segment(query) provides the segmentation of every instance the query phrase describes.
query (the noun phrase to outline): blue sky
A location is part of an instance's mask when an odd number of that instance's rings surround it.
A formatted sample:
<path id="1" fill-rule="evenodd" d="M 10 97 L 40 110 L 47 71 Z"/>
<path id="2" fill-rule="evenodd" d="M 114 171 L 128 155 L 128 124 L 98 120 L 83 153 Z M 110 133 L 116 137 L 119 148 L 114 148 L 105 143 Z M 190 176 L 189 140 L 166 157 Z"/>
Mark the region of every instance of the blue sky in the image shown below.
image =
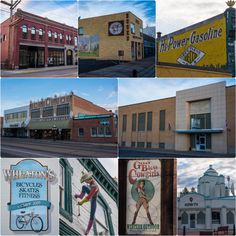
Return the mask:
<path id="1" fill-rule="evenodd" d="M 86 99 L 109 110 L 116 111 L 117 101 L 117 79 L 54 79 L 35 79 L 1 79 L 1 116 L 4 110 L 20 106 L 28 105 L 30 100 L 36 101 L 42 98 L 45 98 L 49 96 L 60 95 L 68 94 L 72 91 L 77 95 Z"/>
<path id="2" fill-rule="evenodd" d="M 20 4 L 16 7 L 25 11 L 51 19 L 77 28 L 77 19 L 78 15 L 77 13 L 78 9 L 78 5 L 76 0 L 46 0 L 48 1 L 42 0 L 22 0 Z M 1 22 L 8 18 L 9 16 L 9 7 L 5 5 L 1 4 Z"/>
<path id="3" fill-rule="evenodd" d="M 137 103 L 175 96 L 177 91 L 186 89 L 205 85 L 222 81 L 226 81 L 226 84 L 229 85 L 235 84 L 235 79 L 215 79 L 217 78 L 211 79 L 201 78 L 193 79 L 195 78 L 187 79 L 171 78 L 173 79 L 164 78 L 166 79 L 120 79 L 118 83 L 119 85 L 119 94 L 118 105 L 120 106 Z"/>
<path id="4" fill-rule="evenodd" d="M 82 19 L 85 18 L 103 15 L 105 15 L 122 12 L 129 11 L 130 11 L 136 15 L 143 20 L 143 25 L 144 27 L 149 26 L 155 26 L 155 1 L 147 0 L 149 1 L 137 0 L 129 0 L 131 1 L 123 0 L 82 0 L 80 1 L 79 2 L 79 15 Z"/>
<path id="5" fill-rule="evenodd" d="M 201 158 L 179 158 L 177 161 L 177 192 L 179 196 L 180 191 L 182 191 L 184 187 L 191 189 L 191 187 L 195 187 L 197 190 L 198 178 L 200 178 L 204 173 L 204 172 L 208 170 L 210 164 L 219 174 L 221 174 L 225 176 L 225 177 L 229 176 L 236 186 L 236 172 L 235 168 L 232 167 L 236 165 L 236 159 L 232 158 L 207 158 L 209 159 Z M 225 180 L 227 183 L 226 179 Z"/>

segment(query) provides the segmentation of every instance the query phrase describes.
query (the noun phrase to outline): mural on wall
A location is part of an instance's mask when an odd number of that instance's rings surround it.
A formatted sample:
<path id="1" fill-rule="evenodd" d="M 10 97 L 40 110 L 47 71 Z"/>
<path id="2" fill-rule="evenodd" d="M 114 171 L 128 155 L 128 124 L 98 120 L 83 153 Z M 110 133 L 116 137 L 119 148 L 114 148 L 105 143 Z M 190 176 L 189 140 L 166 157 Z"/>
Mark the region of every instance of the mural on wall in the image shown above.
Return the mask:
<path id="1" fill-rule="evenodd" d="M 126 224 L 126 228 L 127 234 L 158 234 L 160 233 L 161 199 L 161 164 L 159 160 L 133 160 L 128 162 L 127 169 L 127 203 Z"/>
<path id="2" fill-rule="evenodd" d="M 203 23 L 200 23 L 190 28 L 183 29 L 162 37 L 158 43 L 158 62 L 162 62 L 178 64 L 186 65 L 207 67 L 222 68 L 226 67 L 227 61 L 226 24 L 226 20 L 224 16 L 211 21 L 207 20 Z"/>
<path id="3" fill-rule="evenodd" d="M 4 169 L 3 172 L 6 181 L 10 182 L 10 201 L 8 204 L 8 209 L 10 213 L 10 222 L 9 226 L 11 231 L 32 231 L 36 232 L 45 231 L 49 228 L 48 221 L 48 213 L 51 207 L 51 203 L 48 199 L 48 182 L 51 182 L 55 180 L 56 176 L 55 172 L 37 161 L 32 159 L 26 159 L 21 161 L 15 165 L 11 165 L 10 169 Z"/>
<path id="4" fill-rule="evenodd" d="M 99 55 L 99 46 L 100 40 L 99 35 L 80 35 L 79 37 L 78 44 L 79 52 L 79 56 L 85 56 L 98 57 Z"/>

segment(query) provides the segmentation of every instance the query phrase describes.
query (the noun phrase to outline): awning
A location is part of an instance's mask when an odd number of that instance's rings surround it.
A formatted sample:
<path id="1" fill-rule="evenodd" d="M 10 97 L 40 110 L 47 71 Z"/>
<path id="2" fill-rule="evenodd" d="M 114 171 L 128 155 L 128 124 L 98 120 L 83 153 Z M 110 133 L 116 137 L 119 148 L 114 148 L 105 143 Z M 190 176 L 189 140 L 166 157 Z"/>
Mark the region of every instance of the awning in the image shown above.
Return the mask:
<path id="1" fill-rule="evenodd" d="M 28 128 L 32 130 L 32 129 L 37 130 L 48 129 L 52 129 L 53 126 L 56 126 L 57 129 L 71 129 L 71 120 L 58 120 L 54 121 L 30 121 Z"/>
<path id="2" fill-rule="evenodd" d="M 221 133 L 225 130 L 222 128 L 213 128 L 211 129 L 194 129 L 180 130 L 176 130 L 176 133 L 184 133 L 188 134 L 189 132 L 189 134 L 200 133 Z"/>

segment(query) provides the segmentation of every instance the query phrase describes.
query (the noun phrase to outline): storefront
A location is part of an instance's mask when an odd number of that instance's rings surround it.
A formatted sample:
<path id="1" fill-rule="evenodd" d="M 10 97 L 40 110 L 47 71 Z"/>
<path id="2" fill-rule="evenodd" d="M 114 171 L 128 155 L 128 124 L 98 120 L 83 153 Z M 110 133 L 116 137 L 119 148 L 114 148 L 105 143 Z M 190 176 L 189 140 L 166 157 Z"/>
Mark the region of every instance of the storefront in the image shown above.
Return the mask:
<path id="1" fill-rule="evenodd" d="M 51 235 L 59 235 L 59 218 L 58 214 L 59 210 L 58 203 L 58 174 L 59 166 L 58 159 L 38 159 L 8 158 L 2 158 L 1 163 L 1 235 L 40 235 L 44 234 Z"/>
<path id="2" fill-rule="evenodd" d="M 65 58 L 64 54 L 65 52 L 64 53 L 64 48 L 49 48 L 48 51 L 48 66 L 58 66 L 65 65 L 64 57 Z"/>
<path id="3" fill-rule="evenodd" d="M 218 231 L 220 227 L 224 227 L 228 233 L 226 235 L 230 235 L 235 223 L 236 212 L 235 211 L 235 202 L 236 198 L 232 193 L 234 192 L 233 187 L 230 187 L 230 182 L 226 185 L 224 176 L 218 174 L 213 168 L 211 164 L 209 168 L 198 181 L 197 192 L 194 187 L 190 192 L 186 187 L 180 194 L 180 196 L 178 199 L 178 228 L 179 232 L 183 232 L 184 227 L 187 232 L 195 232 L 197 235 L 199 231 L 209 232 Z"/>

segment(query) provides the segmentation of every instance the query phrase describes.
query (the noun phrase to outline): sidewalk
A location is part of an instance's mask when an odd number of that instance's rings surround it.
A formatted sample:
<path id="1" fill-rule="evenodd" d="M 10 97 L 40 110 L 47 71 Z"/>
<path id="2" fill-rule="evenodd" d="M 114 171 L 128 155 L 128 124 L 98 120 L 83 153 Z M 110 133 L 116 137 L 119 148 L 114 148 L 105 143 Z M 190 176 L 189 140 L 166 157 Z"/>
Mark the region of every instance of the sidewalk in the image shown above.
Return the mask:
<path id="1" fill-rule="evenodd" d="M 26 74 L 42 72 L 52 71 L 59 70 L 76 69 L 79 67 L 76 65 L 71 65 L 69 66 L 54 66 L 50 67 L 34 68 L 21 69 L 15 70 L 5 70 L 1 69 L 1 75 L 2 77 L 12 75 L 16 75 L 16 76 L 20 74 Z"/>
<path id="2" fill-rule="evenodd" d="M 80 74 L 79 77 L 108 77 L 112 78 L 117 77 L 117 78 L 124 77 L 133 77 L 133 70 L 137 70 L 137 77 L 155 77 L 155 61 L 154 57 L 150 57 L 144 59 L 140 61 L 135 61 L 127 63 L 123 63 L 118 65 L 108 67 L 101 69 Z"/>

